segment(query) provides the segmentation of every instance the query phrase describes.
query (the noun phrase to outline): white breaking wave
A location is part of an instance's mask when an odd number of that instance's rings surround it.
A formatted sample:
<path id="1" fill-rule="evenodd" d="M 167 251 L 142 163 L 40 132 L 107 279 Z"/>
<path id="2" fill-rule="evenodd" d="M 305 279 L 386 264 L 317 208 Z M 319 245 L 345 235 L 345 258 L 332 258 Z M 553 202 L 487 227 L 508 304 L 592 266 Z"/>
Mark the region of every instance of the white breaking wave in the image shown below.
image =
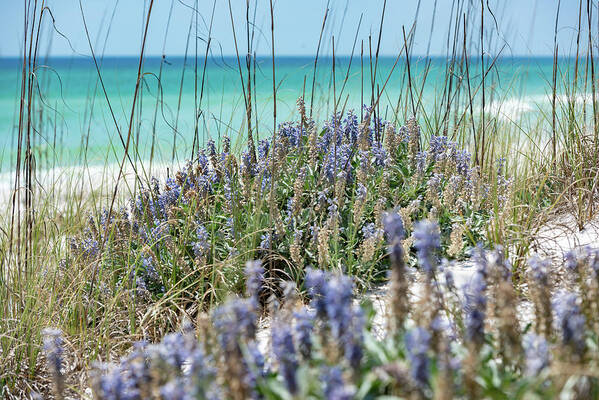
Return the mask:
<path id="1" fill-rule="evenodd" d="M 552 94 L 539 94 L 528 96 L 507 98 L 502 100 L 493 100 L 485 105 L 485 113 L 493 116 L 505 121 L 518 121 L 525 113 L 535 112 L 543 110 L 546 111 L 550 110 L 553 100 Z M 591 93 L 579 93 L 573 98 L 571 95 L 561 94 L 556 95 L 556 104 L 558 108 L 573 100 L 577 106 L 592 106 L 593 98 Z M 480 105 L 476 111 L 480 112 L 481 108 Z M 597 100 L 599 103 L 599 96 L 597 96 Z"/>
<path id="2" fill-rule="evenodd" d="M 533 111 L 536 109 L 530 99 L 526 98 L 510 98 L 500 101 L 493 101 L 485 105 L 485 113 L 495 116 L 502 120 L 509 121 L 517 120 L 525 113 Z"/>

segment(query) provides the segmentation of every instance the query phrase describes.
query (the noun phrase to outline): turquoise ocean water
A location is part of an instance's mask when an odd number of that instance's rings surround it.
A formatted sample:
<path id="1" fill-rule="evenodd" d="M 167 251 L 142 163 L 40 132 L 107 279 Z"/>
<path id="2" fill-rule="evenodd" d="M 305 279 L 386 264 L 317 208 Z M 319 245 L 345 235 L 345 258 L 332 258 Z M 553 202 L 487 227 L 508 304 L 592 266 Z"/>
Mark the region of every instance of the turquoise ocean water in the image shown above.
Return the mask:
<path id="1" fill-rule="evenodd" d="M 123 137 L 127 134 L 138 68 L 138 58 L 105 58 L 99 62 L 102 79 L 112 109 L 111 113 L 93 62 L 89 57 L 43 59 L 36 71 L 37 93 L 34 120 L 36 154 L 42 166 L 114 162 L 122 157 L 123 149 L 112 113 Z M 188 58 L 185 69 L 183 57 L 165 58 L 154 57 L 145 59 L 138 107 L 135 112 L 132 136 L 141 159 L 149 158 L 154 148 L 153 158 L 158 162 L 171 160 L 173 141 L 176 141 L 176 159 L 189 158 L 194 135 L 200 143 L 228 135 L 235 141 L 244 129 L 245 105 L 236 57 L 211 58 L 205 67 L 202 61 Z M 530 118 L 549 105 L 548 95 L 551 91 L 552 62 L 551 58 L 505 58 L 497 61 L 497 67 L 487 77 L 487 95 L 488 112 L 497 114 L 507 121 Z M 333 85 L 333 63 L 331 58 L 320 58 L 316 74 L 313 107 L 314 117 L 321 121 L 334 111 L 333 93 L 341 99 L 337 108 L 354 109 L 359 114 L 361 103 L 368 103 L 371 95 L 371 68 L 367 60 L 362 64 L 359 57 L 353 58 L 345 87 L 344 82 L 350 62 L 349 57 L 335 59 L 335 85 Z M 18 118 L 20 79 L 20 63 L 18 59 L 0 58 L 0 167 L 3 173 L 13 165 Z M 296 101 L 304 92 L 308 108 L 310 104 L 314 63 L 314 58 L 280 57 L 276 59 L 277 103 L 277 123 L 297 117 Z M 252 76 L 253 123 L 257 125 L 258 137 L 271 136 L 273 127 L 272 62 L 270 58 L 257 58 Z M 429 112 L 440 104 L 448 66 L 444 59 L 432 58 L 428 69 L 424 60 L 414 56 L 410 71 L 417 92 L 422 88 L 422 107 Z M 381 117 L 391 119 L 399 98 L 406 104 L 406 66 L 403 58 L 397 65 L 382 94 L 379 106 Z M 395 61 L 391 58 L 382 58 L 378 61 L 376 81 L 381 89 Z M 480 80 L 480 64 L 474 61 L 470 66 L 470 76 L 473 83 Z M 245 57 L 240 61 L 245 74 Z M 421 87 L 426 72 L 426 84 Z M 454 79 L 461 79 L 456 71 Z"/>

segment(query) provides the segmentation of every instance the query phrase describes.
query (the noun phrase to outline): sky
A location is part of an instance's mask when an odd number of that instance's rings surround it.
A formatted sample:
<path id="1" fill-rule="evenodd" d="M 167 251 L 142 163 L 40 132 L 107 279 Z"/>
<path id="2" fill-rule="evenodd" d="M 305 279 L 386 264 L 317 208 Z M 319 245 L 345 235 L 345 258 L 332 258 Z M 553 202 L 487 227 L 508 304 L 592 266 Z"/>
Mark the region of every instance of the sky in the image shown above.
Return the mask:
<path id="1" fill-rule="evenodd" d="M 147 56 L 176 56 L 184 54 L 191 25 L 190 53 L 194 52 L 197 44 L 199 53 L 203 53 L 210 35 L 213 54 L 232 55 L 236 52 L 228 0 L 160 0 L 155 0 L 150 17 L 146 50 Z M 494 55 L 501 49 L 501 55 L 536 56 L 553 55 L 553 47 L 557 0 L 488 0 L 491 9 L 485 9 L 485 50 Z M 445 55 L 447 51 L 447 35 L 452 15 L 456 14 L 453 0 L 387 0 L 380 45 L 380 55 L 395 56 L 404 44 L 402 26 L 408 33 L 417 15 L 412 55 Z M 110 56 L 133 56 L 139 54 L 142 38 L 142 27 L 148 10 L 149 0 L 80 0 L 95 53 Z M 331 54 L 334 36 L 336 55 L 350 55 L 357 32 L 357 54 L 363 41 L 367 53 L 369 34 L 375 53 L 384 0 L 330 0 L 327 20 L 320 54 Z M 275 55 L 312 56 L 316 51 L 327 2 L 323 0 L 273 0 L 274 8 Z M 86 36 L 79 0 L 45 0 L 51 13 L 45 12 L 41 39 L 43 49 L 50 47 L 50 54 L 55 56 L 90 55 L 90 48 Z M 0 0 L 0 57 L 17 56 L 22 53 L 24 9 L 24 0 Z M 252 49 L 259 55 L 271 55 L 269 0 L 251 0 L 250 19 L 256 22 Z M 574 0 L 562 0 L 558 25 L 558 43 L 561 55 L 573 54 L 578 23 L 578 2 Z M 246 0 L 230 0 L 240 54 L 247 52 L 245 13 Z M 472 14 L 467 19 L 474 30 L 467 34 L 478 37 L 480 22 L 480 1 L 462 0 L 461 3 L 473 3 Z M 197 24 L 193 20 L 197 3 Z M 474 47 L 469 50 L 475 54 L 479 49 Z M 211 18 L 212 28 L 209 36 Z"/>

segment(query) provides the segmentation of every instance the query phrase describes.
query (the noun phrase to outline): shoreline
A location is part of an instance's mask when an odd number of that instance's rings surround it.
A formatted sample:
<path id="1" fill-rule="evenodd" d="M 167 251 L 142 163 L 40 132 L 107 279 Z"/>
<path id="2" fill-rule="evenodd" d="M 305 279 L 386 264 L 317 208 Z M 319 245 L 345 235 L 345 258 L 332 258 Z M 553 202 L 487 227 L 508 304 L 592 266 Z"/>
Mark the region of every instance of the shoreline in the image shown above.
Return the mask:
<path id="1" fill-rule="evenodd" d="M 93 193 L 100 194 L 101 198 L 112 196 L 112 190 L 119 174 L 119 165 L 115 164 L 103 165 L 57 167 L 38 172 L 35 177 L 37 193 L 44 193 L 43 198 L 44 203 L 59 208 L 65 207 L 67 202 L 79 196 L 81 202 L 86 202 Z M 14 173 L 0 173 L 0 207 L 10 213 L 12 198 L 15 188 L 15 178 Z M 126 195 L 130 191 L 121 189 L 132 186 L 135 182 L 135 174 L 131 164 L 125 164 L 119 183 L 119 196 Z M 148 170 L 147 175 L 160 179 L 180 169 L 180 164 L 161 163 L 152 165 L 152 175 Z M 22 177 L 20 189 L 24 190 L 24 178 Z M 24 204 L 24 193 L 20 199 Z M 105 193 L 106 189 L 111 189 L 110 191 Z M 142 174 L 141 180 L 145 179 Z"/>

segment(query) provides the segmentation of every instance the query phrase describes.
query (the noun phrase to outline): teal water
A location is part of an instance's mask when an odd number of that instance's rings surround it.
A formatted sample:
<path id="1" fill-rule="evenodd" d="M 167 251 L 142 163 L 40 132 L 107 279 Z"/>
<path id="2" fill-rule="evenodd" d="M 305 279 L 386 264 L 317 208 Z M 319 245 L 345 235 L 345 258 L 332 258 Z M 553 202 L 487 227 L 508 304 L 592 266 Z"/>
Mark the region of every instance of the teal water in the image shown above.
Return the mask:
<path id="1" fill-rule="evenodd" d="M 45 59 L 37 69 L 37 102 L 34 113 L 34 144 L 39 163 L 43 166 L 113 162 L 121 158 L 124 150 L 118 134 L 127 135 L 138 68 L 138 58 L 106 58 L 100 62 L 100 71 L 112 112 L 109 107 L 92 60 L 87 57 Z M 131 134 L 141 159 L 152 157 L 158 162 L 170 161 L 175 140 L 177 159 L 188 158 L 195 137 L 201 144 L 208 139 L 229 135 L 236 141 L 245 129 L 245 105 L 236 57 L 212 59 L 204 66 L 202 60 L 188 59 L 185 69 L 183 57 L 161 59 L 156 57 L 146 59 L 143 66 L 143 79 Z M 517 120 L 532 115 L 550 104 L 546 96 L 551 90 L 552 60 L 548 58 L 506 58 L 498 61 L 497 66 L 487 77 L 486 99 L 490 112 L 499 114 L 507 120 Z M 313 112 L 315 119 L 322 120 L 334 112 L 333 92 L 340 99 L 338 108 L 360 110 L 361 103 L 368 103 L 371 96 L 371 72 L 368 60 L 362 64 L 359 57 L 353 58 L 346 83 L 343 87 L 350 59 L 346 57 L 335 59 L 335 85 L 333 85 L 332 58 L 320 58 L 315 81 Z M 14 163 L 20 86 L 20 62 L 16 59 L 0 58 L 0 149 L 0 168 L 4 171 Z M 277 123 L 297 117 L 296 101 L 304 92 L 308 108 L 310 104 L 314 58 L 281 57 L 276 59 L 277 103 Z M 258 58 L 252 76 L 253 125 L 257 123 L 257 136 L 262 137 L 271 136 L 273 127 L 272 62 L 270 58 Z M 430 113 L 440 104 L 448 66 L 444 59 L 433 57 L 427 70 L 425 61 L 414 57 L 410 66 L 415 95 L 422 89 L 422 107 Z M 407 76 L 405 62 L 402 58 L 391 75 L 380 100 L 379 109 L 382 118 L 393 119 L 393 112 L 401 97 L 402 108 L 410 103 L 406 95 Z M 396 60 L 383 57 L 378 61 L 376 82 L 381 89 Z M 475 92 L 481 69 L 477 60 L 470 65 L 471 90 Z M 245 58 L 240 61 L 245 74 Z M 426 70 L 426 84 L 421 87 Z M 459 72 L 455 71 L 455 79 L 460 79 Z"/>

